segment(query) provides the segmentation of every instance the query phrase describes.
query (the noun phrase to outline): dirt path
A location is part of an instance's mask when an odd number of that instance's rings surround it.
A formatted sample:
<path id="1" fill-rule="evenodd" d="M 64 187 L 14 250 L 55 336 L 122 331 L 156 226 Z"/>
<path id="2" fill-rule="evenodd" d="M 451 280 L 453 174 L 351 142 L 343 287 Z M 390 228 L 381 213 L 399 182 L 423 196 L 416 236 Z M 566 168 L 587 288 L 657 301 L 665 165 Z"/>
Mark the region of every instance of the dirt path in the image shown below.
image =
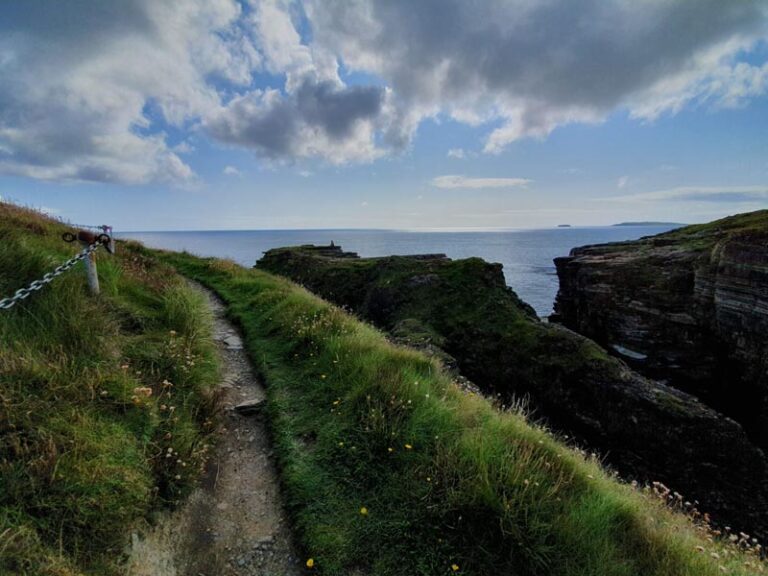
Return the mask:
<path id="1" fill-rule="evenodd" d="M 221 386 L 224 390 L 225 414 L 221 422 L 216 452 L 210 460 L 206 474 L 185 505 L 162 519 L 154 529 L 143 539 L 134 534 L 128 565 L 128 576 L 291 576 L 303 574 L 302 564 L 293 547 L 286 516 L 282 508 L 278 478 L 263 417 L 259 412 L 247 415 L 236 412 L 233 407 L 243 402 L 264 400 L 265 394 L 253 371 L 234 326 L 225 318 L 223 305 L 211 292 L 199 287 L 208 296 L 215 318 L 215 336 L 219 345 L 223 369 Z"/>

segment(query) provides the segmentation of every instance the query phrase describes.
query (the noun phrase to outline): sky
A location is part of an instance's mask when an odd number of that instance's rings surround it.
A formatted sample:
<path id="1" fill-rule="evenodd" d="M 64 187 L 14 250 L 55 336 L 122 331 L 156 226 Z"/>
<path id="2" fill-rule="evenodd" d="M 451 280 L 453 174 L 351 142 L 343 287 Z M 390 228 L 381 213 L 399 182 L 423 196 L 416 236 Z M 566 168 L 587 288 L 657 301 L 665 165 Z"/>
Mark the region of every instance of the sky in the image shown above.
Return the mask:
<path id="1" fill-rule="evenodd" d="M 6 0 L 0 3 L 0 199 L 35 207 L 73 223 L 113 225 L 116 230 L 181 230 L 323 228 L 488 229 L 610 224 L 623 221 L 697 222 L 768 207 L 768 1 L 755 0 L 118 0 Z"/>

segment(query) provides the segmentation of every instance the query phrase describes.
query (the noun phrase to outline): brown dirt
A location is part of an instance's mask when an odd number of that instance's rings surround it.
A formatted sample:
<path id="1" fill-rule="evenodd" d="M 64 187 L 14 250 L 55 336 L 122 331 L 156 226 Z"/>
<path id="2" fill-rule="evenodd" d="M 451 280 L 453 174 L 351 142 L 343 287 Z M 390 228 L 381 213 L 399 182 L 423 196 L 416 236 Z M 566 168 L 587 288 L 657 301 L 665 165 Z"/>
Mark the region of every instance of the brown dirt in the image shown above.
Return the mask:
<path id="1" fill-rule="evenodd" d="M 242 415 L 231 409 L 241 402 L 265 399 L 265 392 L 254 373 L 235 327 L 224 317 L 224 306 L 211 292 L 199 287 L 208 296 L 215 319 L 215 337 L 219 344 L 223 370 L 221 384 L 223 394 L 224 416 L 221 420 L 215 452 L 209 462 L 204 476 L 185 504 L 178 509 L 166 515 L 143 537 L 134 533 L 127 568 L 127 576 L 297 576 L 303 573 L 302 563 L 293 546 L 287 517 L 282 507 L 277 470 L 274 462 L 264 419 L 260 412 L 250 415 Z"/>

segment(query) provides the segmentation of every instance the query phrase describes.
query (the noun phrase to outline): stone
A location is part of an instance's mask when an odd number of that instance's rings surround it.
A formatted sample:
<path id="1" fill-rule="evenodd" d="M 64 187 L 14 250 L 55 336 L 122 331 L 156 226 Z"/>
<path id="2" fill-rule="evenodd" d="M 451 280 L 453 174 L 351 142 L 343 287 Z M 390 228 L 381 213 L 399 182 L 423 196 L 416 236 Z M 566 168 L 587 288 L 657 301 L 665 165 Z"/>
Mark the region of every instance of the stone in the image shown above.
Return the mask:
<path id="1" fill-rule="evenodd" d="M 261 399 L 251 399 L 240 403 L 234 406 L 233 409 L 236 412 L 243 415 L 249 415 L 259 413 L 265 405 L 265 400 Z"/>
<path id="2" fill-rule="evenodd" d="M 242 341 L 239 336 L 235 335 L 229 335 L 223 339 L 223 342 L 228 349 L 235 350 L 241 350 L 243 347 Z"/>

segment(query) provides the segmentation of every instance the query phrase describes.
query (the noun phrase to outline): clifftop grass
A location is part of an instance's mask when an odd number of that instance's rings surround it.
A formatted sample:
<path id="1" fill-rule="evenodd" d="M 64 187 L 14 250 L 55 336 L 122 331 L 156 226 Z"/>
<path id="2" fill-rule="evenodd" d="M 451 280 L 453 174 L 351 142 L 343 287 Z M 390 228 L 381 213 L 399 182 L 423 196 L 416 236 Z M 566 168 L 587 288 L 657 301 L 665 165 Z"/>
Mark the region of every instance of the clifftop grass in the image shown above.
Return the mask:
<path id="1" fill-rule="evenodd" d="M 0 312 L 0 574 L 103 575 L 119 573 L 123 550 L 132 529 L 145 522 L 152 511 L 172 504 L 183 496 L 196 476 L 204 456 L 208 422 L 214 406 L 212 387 L 216 373 L 214 349 L 210 339 L 211 323 L 205 303 L 170 267 L 146 258 L 136 245 L 121 243 L 115 256 L 97 251 L 102 295 L 88 296 L 82 263 L 11 309 Z M 0 203 L 0 295 L 6 296 L 49 271 L 80 249 L 61 240 L 61 233 L 70 229 L 22 208 Z"/>
<path id="2" fill-rule="evenodd" d="M 485 399 L 459 391 L 438 363 L 415 351 L 390 344 L 382 334 L 286 280 L 220 260 L 204 260 L 187 255 L 165 254 L 162 259 L 217 291 L 228 304 L 228 313 L 243 326 L 248 349 L 267 379 L 270 416 L 283 476 L 286 500 L 313 573 L 339 575 L 536 574 L 594 576 L 753 574 L 764 570 L 754 555 L 711 540 L 710 534 L 681 515 L 670 512 L 658 499 L 616 481 L 593 459 L 570 449 L 545 431 L 529 424 L 519 412 L 497 412 Z"/>

